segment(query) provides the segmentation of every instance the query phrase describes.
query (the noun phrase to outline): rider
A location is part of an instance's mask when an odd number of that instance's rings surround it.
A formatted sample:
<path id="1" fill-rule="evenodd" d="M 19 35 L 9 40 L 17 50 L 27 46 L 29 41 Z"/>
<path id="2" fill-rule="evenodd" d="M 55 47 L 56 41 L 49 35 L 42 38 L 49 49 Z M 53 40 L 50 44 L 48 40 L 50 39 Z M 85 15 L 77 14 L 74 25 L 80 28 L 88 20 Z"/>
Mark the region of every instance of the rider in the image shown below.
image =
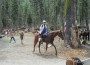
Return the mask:
<path id="1" fill-rule="evenodd" d="M 46 22 L 44 19 L 42 25 L 41 23 L 39 34 L 40 34 L 40 38 L 43 38 L 48 36 L 48 32 Z"/>
<path id="2" fill-rule="evenodd" d="M 44 19 L 42 24 L 41 24 L 39 33 L 40 35 L 39 41 L 43 39 L 41 38 L 44 38 L 48 36 L 48 29 L 46 23 L 46 21 Z M 48 47 L 51 47 L 53 45 L 49 44 L 48 43 Z"/>

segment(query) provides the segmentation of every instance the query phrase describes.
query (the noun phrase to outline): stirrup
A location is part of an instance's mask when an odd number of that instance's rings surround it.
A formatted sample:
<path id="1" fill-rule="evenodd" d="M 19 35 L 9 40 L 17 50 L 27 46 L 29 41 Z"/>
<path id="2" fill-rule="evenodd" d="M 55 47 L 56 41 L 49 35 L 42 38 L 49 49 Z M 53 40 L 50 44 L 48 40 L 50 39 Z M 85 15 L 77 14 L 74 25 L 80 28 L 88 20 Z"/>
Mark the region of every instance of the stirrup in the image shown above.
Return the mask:
<path id="1" fill-rule="evenodd" d="M 43 38 L 39 38 L 39 43 L 42 39 Z"/>

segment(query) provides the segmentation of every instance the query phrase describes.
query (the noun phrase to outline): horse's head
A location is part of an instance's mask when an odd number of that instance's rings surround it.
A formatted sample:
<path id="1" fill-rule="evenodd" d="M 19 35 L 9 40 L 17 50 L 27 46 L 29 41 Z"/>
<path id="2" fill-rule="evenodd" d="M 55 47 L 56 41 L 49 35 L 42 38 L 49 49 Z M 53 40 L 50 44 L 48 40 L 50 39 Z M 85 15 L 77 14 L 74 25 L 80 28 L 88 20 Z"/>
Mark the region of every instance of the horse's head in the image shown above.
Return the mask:
<path id="1" fill-rule="evenodd" d="M 63 40 L 64 39 L 63 34 L 61 30 L 59 30 L 57 35 Z"/>
<path id="2" fill-rule="evenodd" d="M 53 31 L 48 34 L 53 38 L 57 36 L 59 36 L 63 41 L 63 35 L 61 30 L 56 30 L 58 31 Z"/>

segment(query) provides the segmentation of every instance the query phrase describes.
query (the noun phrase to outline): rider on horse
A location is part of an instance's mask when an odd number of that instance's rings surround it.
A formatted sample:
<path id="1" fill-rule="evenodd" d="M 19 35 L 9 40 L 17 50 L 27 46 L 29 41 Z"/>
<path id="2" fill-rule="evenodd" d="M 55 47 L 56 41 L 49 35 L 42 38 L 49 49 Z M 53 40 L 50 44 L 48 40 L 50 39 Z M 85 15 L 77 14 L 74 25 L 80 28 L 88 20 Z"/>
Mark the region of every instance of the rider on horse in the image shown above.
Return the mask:
<path id="1" fill-rule="evenodd" d="M 42 24 L 41 24 L 39 33 L 40 35 L 40 39 L 44 38 L 48 36 L 48 32 L 46 22 L 44 19 Z"/>

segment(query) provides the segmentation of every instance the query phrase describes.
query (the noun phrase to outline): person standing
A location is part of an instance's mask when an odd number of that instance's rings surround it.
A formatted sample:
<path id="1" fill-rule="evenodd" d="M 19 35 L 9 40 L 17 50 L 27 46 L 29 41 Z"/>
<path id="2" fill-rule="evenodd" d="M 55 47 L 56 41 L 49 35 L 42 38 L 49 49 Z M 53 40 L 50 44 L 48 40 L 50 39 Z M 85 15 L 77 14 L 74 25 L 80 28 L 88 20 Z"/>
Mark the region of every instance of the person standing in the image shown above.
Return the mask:
<path id="1" fill-rule="evenodd" d="M 15 39 L 13 30 L 11 29 L 9 32 L 10 38 L 10 42 L 11 44 L 12 40 L 16 43 L 16 39 Z"/>
<path id="2" fill-rule="evenodd" d="M 22 46 L 23 45 L 23 41 L 24 33 L 23 31 L 20 31 L 20 37 Z"/>

